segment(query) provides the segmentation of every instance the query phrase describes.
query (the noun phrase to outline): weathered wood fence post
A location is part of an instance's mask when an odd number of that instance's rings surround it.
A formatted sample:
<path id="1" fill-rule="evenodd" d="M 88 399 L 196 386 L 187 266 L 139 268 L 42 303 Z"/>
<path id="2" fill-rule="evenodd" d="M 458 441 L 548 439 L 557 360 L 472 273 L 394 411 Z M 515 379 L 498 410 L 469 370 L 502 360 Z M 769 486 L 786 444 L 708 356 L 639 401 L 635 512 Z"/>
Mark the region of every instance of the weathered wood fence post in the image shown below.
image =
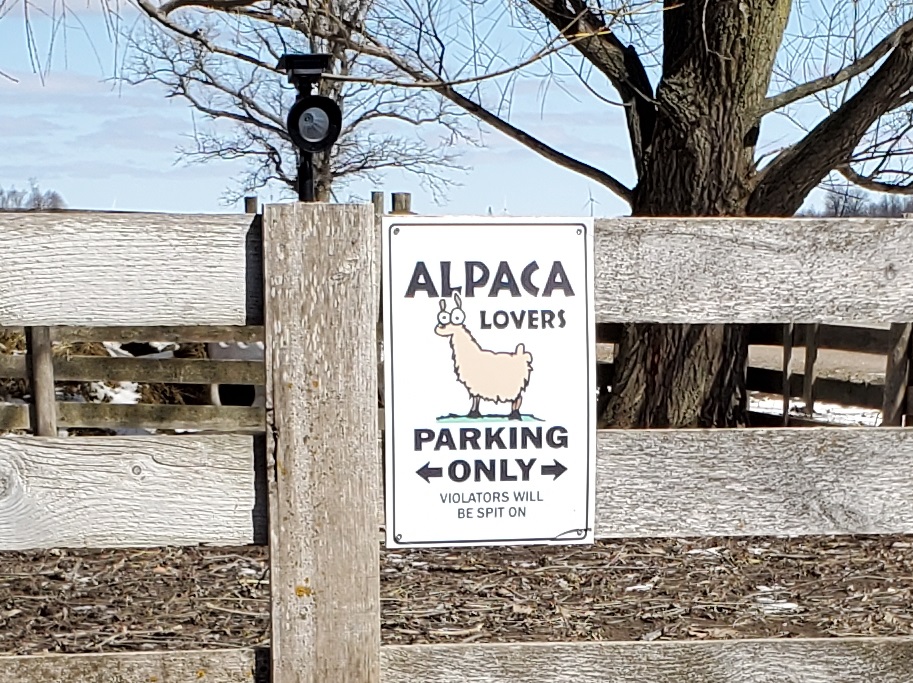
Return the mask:
<path id="1" fill-rule="evenodd" d="M 913 334 L 913 323 L 892 323 L 890 330 L 890 342 L 887 350 L 886 371 L 882 412 L 882 426 L 902 426 L 907 406 L 908 387 L 911 373 L 910 366 L 911 334 Z"/>
<path id="2" fill-rule="evenodd" d="M 816 367 L 820 327 L 819 323 L 805 325 L 805 355 L 803 389 L 802 395 L 804 404 L 804 412 L 807 417 L 814 417 Z"/>
<path id="3" fill-rule="evenodd" d="M 397 214 L 406 214 L 411 213 L 411 193 L 397 192 L 392 193 L 392 213 Z"/>
<path id="4" fill-rule="evenodd" d="M 51 328 L 47 327 L 26 327 L 25 332 L 29 380 L 32 399 L 31 427 L 34 434 L 41 437 L 54 437 L 58 436 L 57 425 L 56 400 Z"/>
<path id="5" fill-rule="evenodd" d="M 267 435 L 274 472 L 270 521 L 273 683 L 379 683 L 380 676 L 379 536 L 377 527 L 378 443 L 376 351 L 375 335 L 378 303 L 375 218 L 371 206 L 292 203 L 264 206 L 265 314 L 267 375 Z"/>

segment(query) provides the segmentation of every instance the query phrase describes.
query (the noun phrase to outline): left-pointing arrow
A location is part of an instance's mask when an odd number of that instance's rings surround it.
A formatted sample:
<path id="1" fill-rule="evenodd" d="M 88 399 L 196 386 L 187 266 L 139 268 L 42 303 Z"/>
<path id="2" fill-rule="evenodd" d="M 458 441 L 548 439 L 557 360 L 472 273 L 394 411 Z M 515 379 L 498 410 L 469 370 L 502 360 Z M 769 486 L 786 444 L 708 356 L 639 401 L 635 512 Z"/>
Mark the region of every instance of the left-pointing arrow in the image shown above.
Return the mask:
<path id="1" fill-rule="evenodd" d="M 442 468 L 438 467 L 430 467 L 430 461 L 417 471 L 417 472 L 425 481 L 430 483 L 430 478 L 435 477 L 442 477 Z"/>

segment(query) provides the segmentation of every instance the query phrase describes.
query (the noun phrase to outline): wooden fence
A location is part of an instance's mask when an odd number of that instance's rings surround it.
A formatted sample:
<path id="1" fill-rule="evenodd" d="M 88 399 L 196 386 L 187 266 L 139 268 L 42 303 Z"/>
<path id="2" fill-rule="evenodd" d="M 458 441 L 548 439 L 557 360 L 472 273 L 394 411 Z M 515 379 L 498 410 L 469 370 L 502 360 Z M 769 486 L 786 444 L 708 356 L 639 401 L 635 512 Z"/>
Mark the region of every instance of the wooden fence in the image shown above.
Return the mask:
<path id="1" fill-rule="evenodd" d="M 175 544 L 270 543 L 272 636 L 269 653 L 252 649 L 0 657 L 0 680 L 52 683 L 129 681 L 247 683 L 271 670 L 272 682 L 520 683 L 529 681 L 643 683 L 782 681 L 859 683 L 909 681 L 913 639 L 901 637 L 677 642 L 536 643 L 380 646 L 379 555 L 378 525 L 382 522 L 375 334 L 378 311 L 377 233 L 371 207 L 290 204 L 264 207 L 263 234 L 243 216 L 179 216 L 103 213 L 0 216 L 0 325 L 26 326 L 38 347 L 49 345 L 48 327 L 165 326 L 262 327 L 266 343 L 267 423 L 265 435 L 226 434 L 64 438 L 0 437 L 0 550 L 60 547 L 124 547 Z M 598 434 L 596 535 L 601 538 L 912 533 L 913 529 L 913 430 L 888 429 L 610 430 Z M 601 324 L 625 321 L 829 324 L 913 320 L 913 223 L 901 220 L 626 219 L 597 222 L 596 311 Z M 36 375 L 59 371 L 52 359 Z M 752 271 L 751 283 L 736 275 Z"/>

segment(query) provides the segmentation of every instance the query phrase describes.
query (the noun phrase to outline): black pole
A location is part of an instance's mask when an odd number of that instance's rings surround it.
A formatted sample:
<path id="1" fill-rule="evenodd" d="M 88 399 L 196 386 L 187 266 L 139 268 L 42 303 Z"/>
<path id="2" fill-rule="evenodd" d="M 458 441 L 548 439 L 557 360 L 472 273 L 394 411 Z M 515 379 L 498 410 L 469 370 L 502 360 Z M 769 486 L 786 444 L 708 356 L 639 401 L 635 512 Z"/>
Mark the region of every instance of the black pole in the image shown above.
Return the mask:
<path id="1" fill-rule="evenodd" d="M 311 153 L 301 151 L 301 155 L 298 167 L 298 195 L 299 201 L 306 202 L 316 202 L 315 193 L 313 165 L 313 157 Z"/>

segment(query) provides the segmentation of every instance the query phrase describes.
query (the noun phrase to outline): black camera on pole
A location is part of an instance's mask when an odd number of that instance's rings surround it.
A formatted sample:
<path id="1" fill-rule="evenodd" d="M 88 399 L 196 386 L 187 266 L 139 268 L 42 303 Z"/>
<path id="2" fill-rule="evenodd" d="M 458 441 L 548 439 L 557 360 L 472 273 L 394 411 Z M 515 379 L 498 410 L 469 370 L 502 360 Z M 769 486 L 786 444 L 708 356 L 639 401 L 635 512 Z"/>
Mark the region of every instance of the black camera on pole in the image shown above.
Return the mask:
<path id="1" fill-rule="evenodd" d="M 298 170 L 298 195 L 300 201 L 313 202 L 315 198 L 313 163 L 313 154 L 327 150 L 334 144 L 341 131 L 342 115 L 338 104 L 328 97 L 312 94 L 312 88 L 329 69 L 330 54 L 283 54 L 276 67 L 287 73 L 289 82 L 295 86 L 298 95 L 287 116 L 287 127 L 290 137 L 300 152 Z"/>

